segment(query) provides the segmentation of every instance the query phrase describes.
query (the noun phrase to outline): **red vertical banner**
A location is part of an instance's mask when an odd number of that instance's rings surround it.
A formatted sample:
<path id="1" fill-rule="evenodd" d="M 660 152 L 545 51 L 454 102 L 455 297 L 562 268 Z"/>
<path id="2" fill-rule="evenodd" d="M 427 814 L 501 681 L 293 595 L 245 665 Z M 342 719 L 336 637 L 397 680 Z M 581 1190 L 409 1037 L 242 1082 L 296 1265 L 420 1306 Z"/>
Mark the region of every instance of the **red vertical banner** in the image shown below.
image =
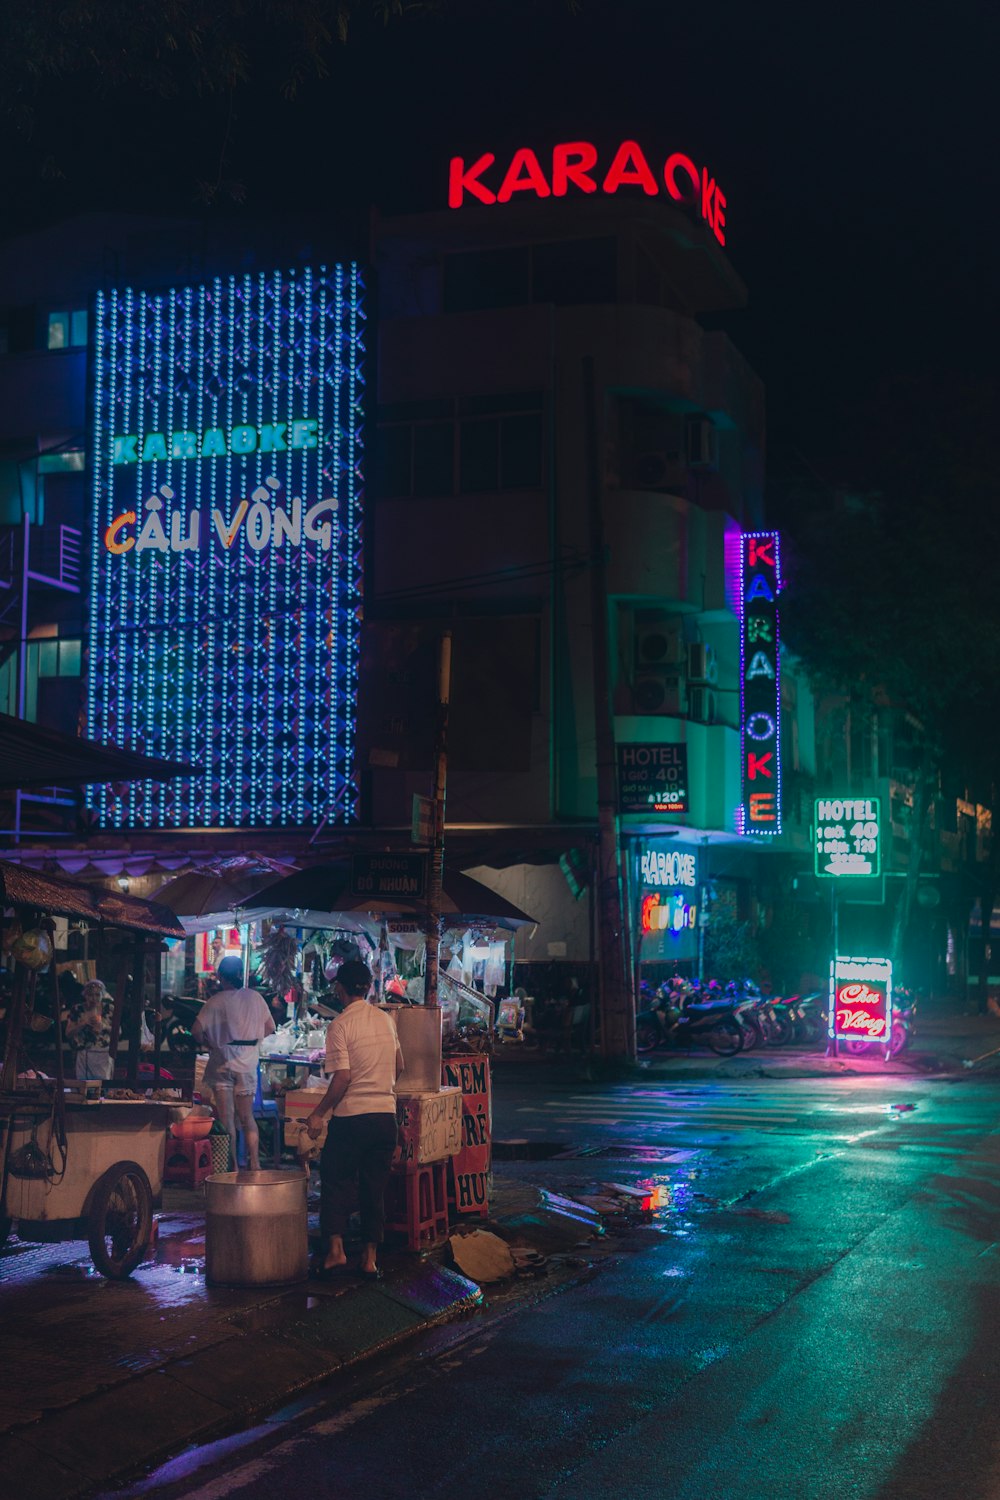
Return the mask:
<path id="1" fill-rule="evenodd" d="M 487 1216 L 489 1207 L 488 1194 L 491 1160 L 492 1118 L 491 1067 L 486 1055 L 446 1058 L 442 1064 L 442 1081 L 445 1085 L 460 1087 L 462 1092 L 462 1146 L 458 1154 L 450 1159 L 449 1176 L 456 1214 Z"/>
<path id="2" fill-rule="evenodd" d="M 740 612 L 741 728 L 741 803 L 738 815 L 738 831 L 745 834 L 776 835 L 781 832 L 780 688 L 780 650 L 778 597 L 781 585 L 779 539 L 778 532 L 754 532 L 741 536 L 741 608 Z"/>

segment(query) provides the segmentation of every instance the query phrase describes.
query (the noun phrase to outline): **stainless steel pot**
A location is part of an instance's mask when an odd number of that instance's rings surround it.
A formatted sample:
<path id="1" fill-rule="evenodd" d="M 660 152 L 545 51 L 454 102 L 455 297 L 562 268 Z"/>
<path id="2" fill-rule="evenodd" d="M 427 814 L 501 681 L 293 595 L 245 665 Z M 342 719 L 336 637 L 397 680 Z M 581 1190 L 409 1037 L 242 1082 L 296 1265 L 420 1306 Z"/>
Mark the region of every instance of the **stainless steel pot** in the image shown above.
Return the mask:
<path id="1" fill-rule="evenodd" d="M 237 1286 L 260 1286 L 286 1284 L 302 1280 L 308 1275 L 307 1176 L 303 1171 L 264 1170 L 215 1173 L 206 1178 L 206 1278 L 210 1283 Z"/>

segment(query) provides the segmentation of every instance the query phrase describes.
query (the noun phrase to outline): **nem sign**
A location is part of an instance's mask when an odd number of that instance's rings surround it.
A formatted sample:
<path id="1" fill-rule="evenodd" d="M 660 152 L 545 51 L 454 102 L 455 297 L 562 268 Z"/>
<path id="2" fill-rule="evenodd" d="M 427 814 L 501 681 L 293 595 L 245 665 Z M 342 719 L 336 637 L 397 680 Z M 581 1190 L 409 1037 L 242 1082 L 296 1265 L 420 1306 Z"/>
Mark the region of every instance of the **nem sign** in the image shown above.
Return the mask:
<path id="1" fill-rule="evenodd" d="M 693 209 L 707 224 L 720 244 L 725 244 L 727 199 L 710 172 L 682 152 L 671 152 L 663 159 L 648 156 L 637 142 L 626 139 L 613 153 L 602 155 L 594 144 L 582 140 L 555 145 L 549 153 L 537 153 L 530 148 L 521 148 L 499 164 L 496 154 L 488 151 L 477 158 L 452 157 L 449 164 L 448 207 L 461 208 L 468 202 L 486 205 L 504 204 L 525 198 L 559 198 L 577 194 L 611 196 L 623 191 L 650 197 L 662 196 Z"/>
<path id="2" fill-rule="evenodd" d="M 856 876 L 878 877 L 881 873 L 881 825 L 880 798 L 816 798 L 814 805 L 813 833 L 814 841 L 814 870 L 817 877 Z"/>
<path id="3" fill-rule="evenodd" d="M 741 802 L 737 822 L 738 831 L 748 835 L 778 835 L 781 831 L 780 690 L 780 651 L 778 596 L 781 587 L 779 534 L 774 531 L 741 535 L 740 681 L 741 729 Z"/>
<path id="4" fill-rule="evenodd" d="M 95 739 L 194 764 L 202 773 L 186 779 L 94 788 L 89 796 L 102 826 L 115 828 L 298 827 L 350 821 L 356 806 L 353 759 L 361 567 L 363 286 L 355 265 L 223 277 L 156 293 L 130 289 L 98 294 L 93 334 L 91 595 L 89 605 L 88 734 Z"/>
<path id="5" fill-rule="evenodd" d="M 617 748 L 619 809 L 621 813 L 662 813 L 685 814 L 689 811 L 687 744 L 659 744 L 619 744 Z"/>
<path id="6" fill-rule="evenodd" d="M 858 1040 L 888 1043 L 892 1025 L 892 963 L 885 958 L 854 958 L 838 956 L 831 961 L 829 1035 L 838 1040 Z"/>

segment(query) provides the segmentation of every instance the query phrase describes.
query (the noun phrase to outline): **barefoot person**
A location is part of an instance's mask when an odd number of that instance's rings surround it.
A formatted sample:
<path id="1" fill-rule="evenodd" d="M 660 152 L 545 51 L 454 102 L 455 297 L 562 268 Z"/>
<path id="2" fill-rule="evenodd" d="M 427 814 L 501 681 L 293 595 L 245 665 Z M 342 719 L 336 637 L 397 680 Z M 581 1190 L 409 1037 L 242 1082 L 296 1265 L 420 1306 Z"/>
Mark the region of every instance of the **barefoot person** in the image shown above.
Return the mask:
<path id="1" fill-rule="evenodd" d="M 330 1120 L 320 1162 L 321 1182 L 320 1226 L 325 1252 L 321 1275 L 336 1275 L 347 1266 L 344 1242 L 354 1188 L 358 1191 L 363 1247 L 358 1270 L 363 1279 L 374 1280 L 378 1278 L 377 1253 L 384 1230 L 384 1196 L 396 1141 L 395 1084 L 403 1062 L 394 1024 L 388 1014 L 367 1003 L 373 976 L 361 960 L 349 960 L 340 966 L 333 987 L 344 1008 L 328 1027 L 326 1046 L 326 1072 L 332 1076 L 325 1096 L 305 1123 L 313 1140 L 320 1134 L 324 1121 Z"/>
<path id="2" fill-rule="evenodd" d="M 255 990 L 243 987 L 243 961 L 232 954 L 223 958 L 216 969 L 221 989 L 205 1003 L 191 1028 L 197 1042 L 205 1046 L 209 1057 L 204 1079 L 213 1091 L 220 1120 L 230 1137 L 233 1165 L 237 1166 L 237 1126 L 243 1129 L 250 1171 L 260 1170 L 258 1129 L 253 1114 L 261 1040 L 275 1031 L 275 1022 L 263 997 Z"/>

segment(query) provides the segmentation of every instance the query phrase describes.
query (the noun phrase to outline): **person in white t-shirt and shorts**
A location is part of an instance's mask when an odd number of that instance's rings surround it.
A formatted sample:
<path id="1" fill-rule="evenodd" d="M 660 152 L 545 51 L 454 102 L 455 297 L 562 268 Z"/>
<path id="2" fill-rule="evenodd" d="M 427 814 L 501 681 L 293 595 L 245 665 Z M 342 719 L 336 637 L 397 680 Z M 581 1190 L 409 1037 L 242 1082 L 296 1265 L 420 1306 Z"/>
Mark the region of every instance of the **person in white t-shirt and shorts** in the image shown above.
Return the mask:
<path id="1" fill-rule="evenodd" d="M 237 1166 L 237 1126 L 243 1130 L 250 1170 L 260 1171 L 259 1135 L 253 1111 L 260 1055 L 260 1042 L 275 1031 L 275 1023 L 267 1004 L 258 991 L 243 986 L 243 961 L 234 954 L 221 959 L 216 972 L 222 988 L 206 1002 L 192 1026 L 193 1036 L 209 1052 L 204 1082 L 212 1089 L 219 1117 L 230 1138 L 233 1165 Z"/>
<path id="2" fill-rule="evenodd" d="M 318 1138 L 325 1121 L 330 1121 L 320 1160 L 321 1187 L 320 1226 L 325 1253 L 319 1275 L 327 1279 L 347 1272 L 344 1243 L 355 1187 L 358 1193 L 363 1247 L 358 1273 L 364 1280 L 378 1280 L 377 1252 L 384 1236 L 384 1198 L 397 1137 L 395 1084 L 404 1062 L 391 1016 L 368 1003 L 373 976 L 361 960 L 348 960 L 340 966 L 333 985 L 344 1009 L 329 1025 L 326 1041 L 326 1071 L 331 1077 L 325 1097 L 305 1122 L 310 1137 Z"/>

